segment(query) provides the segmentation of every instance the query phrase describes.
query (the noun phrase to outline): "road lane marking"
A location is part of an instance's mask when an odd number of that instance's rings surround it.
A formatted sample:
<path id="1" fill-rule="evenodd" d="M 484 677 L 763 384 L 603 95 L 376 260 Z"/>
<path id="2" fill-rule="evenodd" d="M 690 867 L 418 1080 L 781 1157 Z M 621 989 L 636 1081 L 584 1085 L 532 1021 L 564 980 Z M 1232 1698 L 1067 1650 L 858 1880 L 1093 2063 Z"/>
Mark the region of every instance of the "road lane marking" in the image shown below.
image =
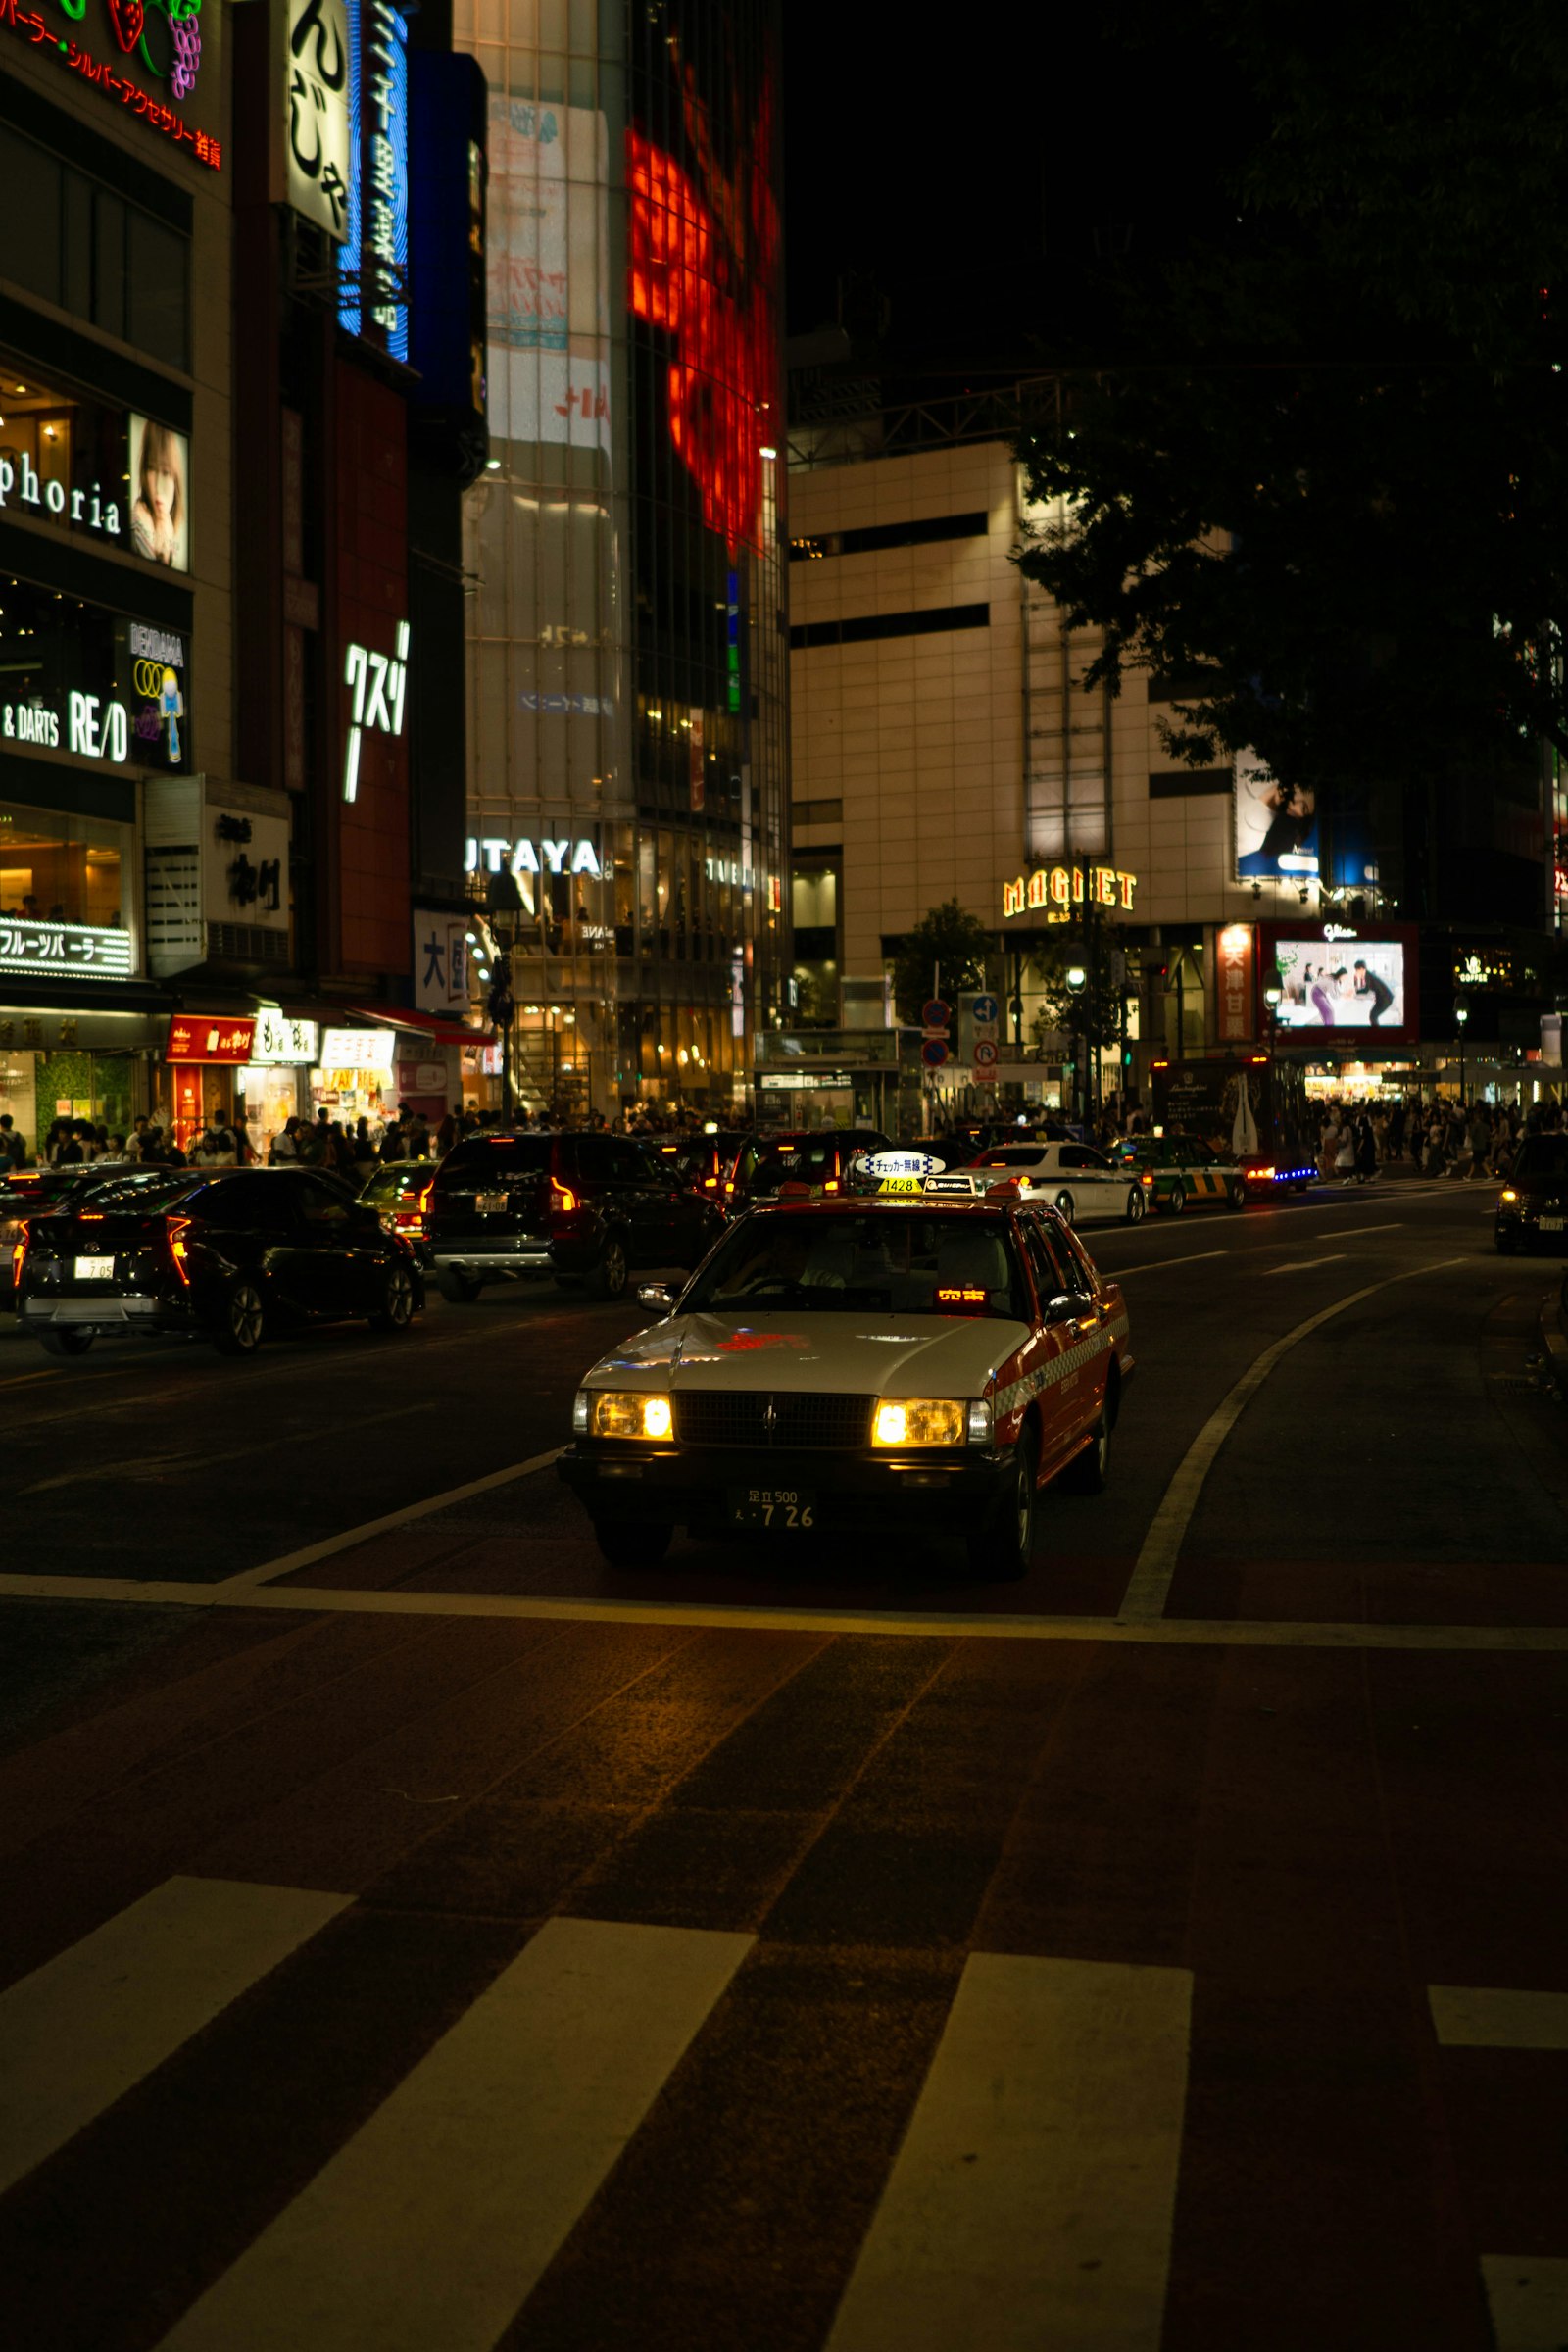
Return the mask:
<path id="1" fill-rule="evenodd" d="M 347 1906 L 350 1896 L 273 1886 L 175 1876 L 0 1995 L 0 2191 L 9 2187 L 117 2100 Z"/>
<path id="2" fill-rule="evenodd" d="M 1446 2046 L 1480 2046 L 1496 2048 L 1568 2050 L 1568 1993 L 1510 1988 L 1449 1986 L 1434 1984 L 1427 1987 L 1438 2042 Z"/>
<path id="3" fill-rule="evenodd" d="M 252 1589 L 345 1550 L 377 1535 L 413 1523 L 454 1503 L 529 1476 L 550 1465 L 566 1450 L 564 1444 L 522 1462 L 486 1475 L 409 1505 L 223 1580 L 222 1591 Z"/>
<path id="4" fill-rule="evenodd" d="M 1118 1613 L 1121 1622 L 1162 1618 L 1180 1549 L 1210 1468 L 1248 1402 L 1289 1351 L 1331 1319 L 1384 1289 L 1403 1281 L 1467 1261 L 1456 1258 L 1432 1262 L 1368 1285 L 1307 1318 L 1265 1349 L 1226 1396 L 1193 1443 L 1172 1479 L 1151 1524 Z"/>
<path id="5" fill-rule="evenodd" d="M 1568 2339 L 1568 2259 L 1536 2255 L 1505 2256 L 1484 2255 L 1480 2265 L 1492 2320 L 1495 2352 L 1559 2352 Z"/>
<path id="6" fill-rule="evenodd" d="M 1405 1229 L 1402 1220 L 1353 1229 L 1344 1229 L 1337 1238 L 1354 1238 L 1366 1235 Z"/>
<path id="7" fill-rule="evenodd" d="M 1187 2080 L 1192 1976 L 1183 1969 L 979 1954 L 968 1958 L 942 2038 L 828 2340 L 827 2352 L 943 2352 L 982 2342 L 989 2352 L 1029 2352 L 1043 2344 L 1116 2346 L 1116 2352 L 1159 2352 Z"/>
<path id="8" fill-rule="evenodd" d="M 1159 1270 L 1219 1257 L 1228 1257 L 1239 1253 L 1222 1250 L 1183 1254 L 1162 1260 L 1150 1260 L 1120 1269 L 1099 1268 L 1110 1279 L 1119 1281 L 1132 1272 Z"/>
<path id="9" fill-rule="evenodd" d="M 165 2338 L 165 2352 L 270 2352 L 290 2343 L 318 2352 L 489 2352 L 607 2176 L 753 1944 L 751 1936 L 559 1918 L 550 1921 L 339 2152 Z"/>
<path id="10" fill-rule="evenodd" d="M 1343 1262 L 1348 1253 L 1339 1252 L 1320 1256 L 1308 1260 L 1293 1261 L 1261 1270 L 1265 1274 L 1271 1276 L 1286 1274 L 1297 1271 L 1310 1270 L 1336 1262 Z"/>

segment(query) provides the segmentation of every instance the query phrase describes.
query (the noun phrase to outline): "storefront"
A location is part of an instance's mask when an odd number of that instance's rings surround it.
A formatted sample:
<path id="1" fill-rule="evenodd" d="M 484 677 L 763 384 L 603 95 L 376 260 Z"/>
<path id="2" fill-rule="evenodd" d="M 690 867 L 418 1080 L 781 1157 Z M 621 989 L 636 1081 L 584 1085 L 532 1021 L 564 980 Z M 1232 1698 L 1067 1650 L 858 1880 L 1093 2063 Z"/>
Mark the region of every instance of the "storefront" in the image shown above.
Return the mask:
<path id="1" fill-rule="evenodd" d="M 396 1038 L 393 1028 L 364 1028 L 340 1026 L 325 1028 L 321 1037 L 318 1064 L 311 1070 L 310 1085 L 313 1113 L 322 1108 L 349 1132 L 361 1115 L 377 1127 L 397 1109 L 394 1072 Z"/>
<path id="2" fill-rule="evenodd" d="M 251 1058 L 242 1072 L 240 1082 L 251 1144 L 260 1156 L 269 1157 L 274 1140 L 291 1116 L 311 1116 L 310 1074 L 319 1058 L 319 1030 L 317 1021 L 285 1014 L 279 1008 L 263 1006 L 256 1014 Z"/>
<path id="3" fill-rule="evenodd" d="M 207 1126 L 232 1123 L 245 1101 L 244 1076 L 253 1059 L 256 1018 L 222 1013 L 178 1014 L 170 1020 L 165 1044 L 163 1085 L 154 1113 L 155 1123 L 172 1130 L 180 1150 L 188 1152 Z"/>

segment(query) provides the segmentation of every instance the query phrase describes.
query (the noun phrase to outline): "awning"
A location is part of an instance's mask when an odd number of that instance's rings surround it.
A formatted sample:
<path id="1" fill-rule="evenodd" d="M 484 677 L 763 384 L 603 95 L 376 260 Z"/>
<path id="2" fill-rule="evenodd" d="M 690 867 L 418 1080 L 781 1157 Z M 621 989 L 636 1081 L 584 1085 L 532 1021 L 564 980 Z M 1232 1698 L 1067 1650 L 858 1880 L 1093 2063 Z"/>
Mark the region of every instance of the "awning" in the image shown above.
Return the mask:
<path id="1" fill-rule="evenodd" d="M 431 1012 L 404 1007 L 374 1006 L 350 1006 L 345 1009 L 357 1017 L 429 1039 L 433 1043 L 476 1047 L 493 1042 L 493 1031 L 468 1026 Z"/>

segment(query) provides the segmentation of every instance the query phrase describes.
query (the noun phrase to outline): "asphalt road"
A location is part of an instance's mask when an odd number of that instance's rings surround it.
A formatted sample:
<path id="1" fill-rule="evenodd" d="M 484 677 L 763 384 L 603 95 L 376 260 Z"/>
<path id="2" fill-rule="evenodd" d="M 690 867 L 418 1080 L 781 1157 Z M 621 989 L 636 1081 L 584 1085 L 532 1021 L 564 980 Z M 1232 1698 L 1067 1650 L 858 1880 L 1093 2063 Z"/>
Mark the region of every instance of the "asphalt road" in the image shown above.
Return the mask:
<path id="1" fill-rule="evenodd" d="M 797 1553 L 681 1540 L 655 1575 L 609 1571 L 550 1467 L 578 1373 L 640 1319 L 547 1289 L 493 1292 L 400 1341 L 351 1331 L 271 1348 L 255 1363 L 106 1351 L 58 1367 L 0 1338 L 0 2334 L 22 2346 L 745 2347 L 750 2352 L 1059 2345 L 1535 2352 L 1568 2337 L 1568 1417 L 1534 1359 L 1539 1302 L 1562 1269 L 1492 1253 L 1485 1187 L 1402 1183 L 1087 1237 L 1126 1286 L 1137 1356 L 1105 1495 L 1050 1497 L 1025 1584 L 973 1586 L 943 1546 Z"/>

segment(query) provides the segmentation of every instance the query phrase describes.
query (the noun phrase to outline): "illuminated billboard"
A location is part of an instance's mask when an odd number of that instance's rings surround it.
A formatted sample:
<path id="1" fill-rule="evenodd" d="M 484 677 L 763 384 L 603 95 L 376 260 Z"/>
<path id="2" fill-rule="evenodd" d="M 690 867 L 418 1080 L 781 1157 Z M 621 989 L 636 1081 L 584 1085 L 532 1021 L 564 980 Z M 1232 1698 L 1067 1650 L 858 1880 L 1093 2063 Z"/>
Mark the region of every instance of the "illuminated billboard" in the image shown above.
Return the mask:
<path id="1" fill-rule="evenodd" d="M 1415 934 L 1408 926 L 1385 926 L 1372 931 L 1330 923 L 1321 926 L 1268 927 L 1265 956 L 1278 969 L 1282 991 L 1276 1019 L 1280 1032 L 1347 1031 L 1357 1033 L 1358 1048 L 1384 1036 L 1396 1042 L 1408 1039 L 1416 1025 Z"/>
<path id="2" fill-rule="evenodd" d="M 1233 789 L 1237 877 L 1244 880 L 1276 879 L 1314 880 L 1319 872 L 1317 795 L 1311 785 L 1282 783 L 1253 755 L 1244 752 L 1235 757 Z"/>

